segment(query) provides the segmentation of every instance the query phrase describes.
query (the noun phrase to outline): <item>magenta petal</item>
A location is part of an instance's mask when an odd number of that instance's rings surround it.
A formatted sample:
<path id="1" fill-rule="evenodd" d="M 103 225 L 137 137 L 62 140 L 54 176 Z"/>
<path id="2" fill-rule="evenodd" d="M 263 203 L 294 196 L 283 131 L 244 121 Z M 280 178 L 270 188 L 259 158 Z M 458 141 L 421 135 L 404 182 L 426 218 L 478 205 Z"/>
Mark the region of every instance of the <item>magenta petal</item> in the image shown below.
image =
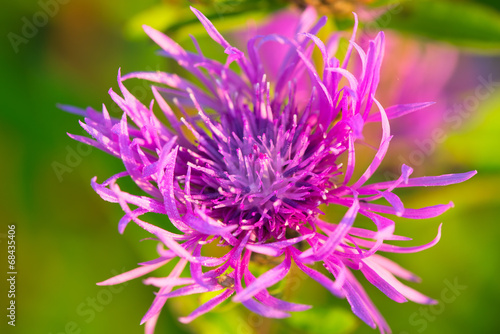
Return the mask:
<path id="1" fill-rule="evenodd" d="M 289 313 L 284 312 L 276 309 L 272 307 L 262 304 L 250 298 L 243 301 L 242 302 L 243 305 L 252 311 L 263 316 L 271 318 L 281 318 L 290 317 Z M 244 273 L 246 267 L 250 258 L 250 253 L 252 252 L 247 251 L 244 256 L 237 264 L 235 268 L 235 289 L 237 293 L 243 291 L 241 280 Z"/>
<path id="2" fill-rule="evenodd" d="M 271 256 L 280 256 L 284 252 L 284 248 L 288 247 L 305 240 L 313 238 L 315 234 L 308 234 L 299 237 L 288 239 L 284 241 L 279 241 L 271 243 L 263 244 L 247 244 L 246 248 L 255 252 Z"/>
<path id="3" fill-rule="evenodd" d="M 388 149 L 390 141 L 392 137 L 390 134 L 390 127 L 388 119 L 384 109 L 380 103 L 372 96 L 373 101 L 377 104 L 379 110 L 379 114 L 381 118 L 382 131 L 382 135 L 379 148 L 373 160 L 369 166 L 360 178 L 356 182 L 352 187 L 355 188 L 362 186 L 374 173 L 377 169 L 381 163 Z"/>
<path id="4" fill-rule="evenodd" d="M 395 289 L 394 285 L 390 283 L 380 276 L 378 272 L 372 269 L 370 266 L 365 265 L 360 268 L 362 272 L 369 282 L 375 286 L 387 296 L 393 300 L 399 303 L 406 302 L 406 298 L 396 289 Z M 365 260 L 362 261 L 365 262 Z"/>
<path id="5" fill-rule="evenodd" d="M 224 38 L 216 29 L 210 21 L 199 11 L 193 7 L 190 7 L 193 12 L 198 18 L 202 24 L 205 28 L 207 32 L 213 40 L 225 48 L 232 46 L 224 39 Z"/>
<path id="6" fill-rule="evenodd" d="M 147 265 L 142 266 L 129 271 L 118 275 L 97 284 L 98 285 L 112 285 L 119 284 L 144 275 L 157 269 L 168 263 L 172 259 L 164 259 L 155 264 Z"/>
<path id="7" fill-rule="evenodd" d="M 384 191 L 385 192 L 381 192 L 381 195 L 392 205 L 395 210 L 395 214 L 398 216 L 402 216 L 404 214 L 405 210 L 404 205 L 400 198 L 392 192 Z"/>
<path id="8" fill-rule="evenodd" d="M 424 103 L 402 104 L 392 106 L 386 109 L 387 115 L 389 119 L 394 119 L 405 115 L 421 109 L 425 108 L 434 104 L 436 102 L 428 102 Z M 378 122 L 381 120 L 380 116 L 377 112 L 376 114 L 371 115 L 367 118 L 367 122 Z"/>
<path id="9" fill-rule="evenodd" d="M 250 250 L 257 253 L 263 254 L 269 256 L 277 257 L 282 255 L 284 251 L 283 249 L 265 245 L 253 244 L 247 244 L 246 249 Z"/>
<path id="10" fill-rule="evenodd" d="M 421 279 L 413 273 L 405 269 L 398 264 L 386 258 L 376 254 L 372 256 L 371 255 L 371 259 L 388 271 L 393 274 L 408 281 L 417 282 L 421 282 Z"/>
<path id="11" fill-rule="evenodd" d="M 325 243 L 316 251 L 305 252 L 299 257 L 305 260 L 309 259 L 319 260 L 330 254 L 337 246 L 342 239 L 347 233 L 352 225 L 359 209 L 359 203 L 356 199 L 348 210 L 339 224 L 335 230 L 329 237 Z"/>
<path id="12" fill-rule="evenodd" d="M 248 299 L 242 302 L 243 305 L 252 311 L 256 313 L 265 317 L 272 318 L 283 318 L 290 317 L 290 314 L 276 309 L 262 304 L 252 299 Z"/>
<path id="13" fill-rule="evenodd" d="M 351 37 L 349 41 L 350 42 L 346 53 L 345 58 L 342 65 L 342 68 L 346 68 L 351 56 L 353 45 L 354 44 L 350 43 L 355 41 L 355 39 L 358 27 L 358 17 L 356 13 L 353 13 L 354 17 L 354 24 L 353 31 Z"/>
<path id="14" fill-rule="evenodd" d="M 145 326 L 145 334 L 154 334 L 155 327 L 159 316 L 159 313 L 157 313 L 157 314 L 153 316 L 146 321 Z"/>
<path id="15" fill-rule="evenodd" d="M 348 145 L 348 161 L 345 176 L 343 181 L 344 185 L 348 184 L 353 174 L 355 165 L 355 157 L 354 142 L 354 138 L 350 136 Z"/>
<path id="16" fill-rule="evenodd" d="M 211 299 L 210 300 L 203 304 L 195 310 L 188 316 L 179 318 L 179 321 L 183 323 L 188 323 L 190 322 L 199 316 L 211 310 L 220 304 L 232 295 L 235 292 L 232 290 L 225 290 L 224 292 Z"/>
<path id="17" fill-rule="evenodd" d="M 295 312 L 304 311 L 309 309 L 313 306 L 308 305 L 292 303 L 276 298 L 270 295 L 266 290 L 263 290 L 254 297 L 259 301 L 268 306 L 280 311 L 289 312 Z"/>
<path id="18" fill-rule="evenodd" d="M 177 157 L 178 147 L 175 147 L 172 151 L 165 155 L 159 158 L 160 164 L 159 185 L 164 189 L 162 193 L 164 198 L 165 211 L 170 219 L 171 223 L 181 231 L 188 231 L 189 229 L 181 219 L 174 196 L 174 189 L 173 183 L 175 163 L 176 157 Z M 166 174 L 162 175 L 162 174 L 164 169 Z"/>
<path id="19" fill-rule="evenodd" d="M 428 177 L 424 177 L 409 179 L 407 183 L 400 186 L 400 187 L 431 186 L 444 186 L 464 182 L 472 177 L 477 174 L 477 171 L 470 171 L 470 172 L 454 174 L 449 174 L 438 176 Z"/>
<path id="20" fill-rule="evenodd" d="M 311 308 L 311 306 L 307 305 L 292 303 L 281 300 L 270 295 L 268 291 L 265 288 L 255 295 L 255 298 L 259 301 L 268 306 L 282 311 L 289 312 L 303 311 Z M 256 279 L 247 268 L 245 271 L 245 282 L 247 286 L 256 280 Z"/>
<path id="21" fill-rule="evenodd" d="M 118 201 L 120 205 L 125 212 L 127 217 L 131 219 L 138 225 L 147 231 L 157 236 L 161 239 L 160 237 L 171 239 L 186 239 L 185 235 L 178 235 L 162 229 L 154 225 L 145 222 L 137 218 L 137 213 L 133 213 L 129 208 L 127 203 L 127 193 L 121 192 L 117 184 L 111 184 L 112 190 L 116 195 Z"/>
<path id="22" fill-rule="evenodd" d="M 284 261 L 273 269 L 271 269 L 263 274 L 254 281 L 247 287 L 240 292 L 239 291 L 234 298 L 233 296 L 233 302 L 240 302 L 245 301 L 251 298 L 261 291 L 273 285 L 284 278 L 287 274 L 290 269 L 291 265 L 291 258 L 290 253 L 287 249 Z"/>
<path id="23" fill-rule="evenodd" d="M 442 224 L 440 224 L 437 235 L 432 241 L 427 244 L 419 246 L 409 247 L 403 247 L 385 244 L 381 246 L 380 251 L 390 252 L 397 253 L 412 253 L 422 251 L 431 247 L 438 243 L 440 239 L 441 235 L 441 230 Z"/>
<path id="24" fill-rule="evenodd" d="M 208 288 L 209 286 L 203 279 L 202 274 L 203 276 L 202 268 L 201 264 L 196 262 L 191 262 L 190 265 L 190 272 L 192 277 L 198 285 L 202 286 L 200 287 Z M 201 256 L 201 251 L 202 245 L 198 244 L 194 250 L 193 253 L 193 257 L 197 257 Z"/>
<path id="25" fill-rule="evenodd" d="M 403 284 L 396 279 L 391 273 L 380 266 L 374 261 L 370 259 L 365 259 L 363 262 L 368 265 L 361 270 L 369 271 L 378 277 L 378 281 L 390 286 L 391 290 L 389 293 L 396 293 L 400 298 L 403 296 L 407 297 L 408 299 L 418 303 L 425 304 L 435 304 L 436 301 Z M 399 301 L 389 294 L 385 290 L 381 289 L 387 296 L 394 300 Z M 374 284 L 375 285 L 380 288 L 378 285 Z"/>
<path id="26" fill-rule="evenodd" d="M 470 171 L 470 172 L 454 174 L 449 174 L 437 176 L 410 178 L 405 182 L 398 185 L 398 188 L 409 187 L 417 187 L 440 186 L 445 186 L 463 182 L 469 179 L 478 173 L 476 171 Z M 386 189 L 392 186 L 395 181 L 388 181 L 369 185 L 362 187 L 368 189 Z"/>
<path id="27" fill-rule="evenodd" d="M 163 287 L 167 285 L 174 287 L 182 285 L 188 285 L 193 284 L 195 283 L 194 279 L 190 278 L 182 278 L 160 277 L 162 278 L 154 277 L 149 277 L 143 280 L 143 284 L 148 285 L 152 285 L 158 287 Z"/>
<path id="28" fill-rule="evenodd" d="M 438 216 L 445 212 L 449 209 L 453 207 L 453 203 L 451 202 L 448 204 L 441 204 L 433 206 L 426 207 L 418 209 L 405 209 L 404 214 L 400 215 L 405 218 L 416 219 L 420 219 L 433 218 Z M 371 211 L 381 213 L 385 213 L 397 215 L 397 210 L 391 207 L 375 204 L 366 203 L 362 203 L 361 208 Z"/>
<path id="29" fill-rule="evenodd" d="M 366 299 L 362 296 L 352 287 L 350 283 L 346 283 L 343 288 L 345 292 L 346 297 L 349 303 L 354 314 L 360 318 L 364 322 L 371 327 L 376 329 L 376 325 L 372 318 L 370 310 L 369 305 L 366 305 Z"/>
<path id="30" fill-rule="evenodd" d="M 139 216 L 144 214 L 148 212 L 147 210 L 140 208 L 131 212 L 131 214 L 127 214 L 123 217 L 120 220 L 118 224 L 118 229 L 120 234 L 124 234 L 123 233 L 126 227 L 130 221 L 135 219 Z"/>
<path id="31" fill-rule="evenodd" d="M 200 217 L 191 214 L 187 214 L 183 219 L 184 223 L 195 230 L 207 235 L 215 235 L 219 236 L 226 235 L 237 228 L 237 225 L 233 225 L 225 226 L 220 222 L 216 221 L 210 217 L 206 216 L 202 211 L 197 212 Z"/>
<path id="32" fill-rule="evenodd" d="M 173 291 L 169 292 L 165 294 L 159 294 L 159 296 L 168 298 L 188 295 L 201 293 L 221 290 L 223 287 L 218 285 L 206 286 L 208 287 L 201 286 L 197 284 L 193 284 L 195 285 L 191 285 L 179 288 Z"/>
<path id="33" fill-rule="evenodd" d="M 97 148 L 107 152 L 115 156 L 119 156 L 119 154 L 117 150 L 112 146 L 114 146 L 112 141 L 103 136 L 98 137 L 100 141 L 96 141 L 84 136 L 75 135 L 68 133 L 67 133 L 69 137 L 75 140 L 88 145 L 93 146 Z"/>
<path id="34" fill-rule="evenodd" d="M 166 284 L 168 285 L 163 286 L 158 293 L 155 298 L 151 306 L 142 319 L 140 324 L 142 324 L 158 315 L 162 308 L 168 298 L 163 296 L 165 294 L 171 291 L 174 285 L 170 285 Z M 180 259 L 177 264 L 171 272 L 168 277 L 171 278 L 178 278 L 182 272 L 187 263 L 186 259 Z"/>
<path id="35" fill-rule="evenodd" d="M 372 328 L 379 327 L 381 333 L 391 333 L 390 329 L 385 320 L 370 300 L 361 286 L 354 276 L 348 272 L 348 278 L 344 287 L 345 292 L 354 314 L 355 314 L 362 320 Z"/>
<path id="36" fill-rule="evenodd" d="M 180 257 L 186 259 L 190 261 L 196 261 L 193 257 L 191 253 L 185 249 L 182 245 L 178 243 L 173 239 L 166 235 L 162 233 L 158 233 L 157 236 L 168 248 Z"/>
<path id="37" fill-rule="evenodd" d="M 165 50 L 172 52 L 179 57 L 186 57 L 187 54 L 180 46 L 167 36 L 160 32 L 148 26 L 144 25 L 143 28 L 147 35 L 158 45 Z"/>
<path id="38" fill-rule="evenodd" d="M 326 288 L 333 294 L 339 297 L 339 298 L 343 298 L 344 296 L 343 292 L 341 291 L 340 286 L 327 277 L 323 274 L 315 270 L 308 267 L 303 263 L 302 263 L 300 259 L 294 256 L 295 262 L 300 269 L 310 277 L 322 285 Z"/>

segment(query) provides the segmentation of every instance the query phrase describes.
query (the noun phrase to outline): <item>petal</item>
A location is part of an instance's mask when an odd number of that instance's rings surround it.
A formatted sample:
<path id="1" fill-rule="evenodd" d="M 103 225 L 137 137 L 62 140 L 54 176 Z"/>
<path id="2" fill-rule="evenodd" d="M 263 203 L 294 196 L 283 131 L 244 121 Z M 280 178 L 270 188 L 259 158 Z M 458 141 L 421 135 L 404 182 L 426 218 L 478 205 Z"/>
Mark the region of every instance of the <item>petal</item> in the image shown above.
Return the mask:
<path id="1" fill-rule="evenodd" d="M 158 315 L 163 307 L 168 298 L 163 296 L 165 294 L 171 291 L 174 285 L 164 285 L 160 290 L 156 296 L 152 304 L 149 309 L 141 320 L 141 324 L 142 324 Z M 182 272 L 187 263 L 186 259 L 180 259 L 179 261 L 171 272 L 168 277 L 171 278 L 178 278 Z"/>
<path id="2" fill-rule="evenodd" d="M 360 207 L 357 199 L 354 199 L 352 206 L 348 210 L 335 230 L 329 237 L 325 243 L 317 250 L 313 250 L 312 248 L 305 252 L 301 254 L 302 261 L 306 261 L 313 260 L 317 261 L 331 254 L 348 232 L 350 228 L 353 224 L 357 214 Z"/>
<path id="3" fill-rule="evenodd" d="M 426 244 L 420 246 L 408 247 L 403 247 L 391 245 L 384 244 L 380 247 L 379 251 L 398 253 L 413 253 L 421 251 L 429 248 L 435 245 L 439 242 L 441 236 L 441 232 L 442 224 L 439 225 L 437 236 L 430 242 Z"/>
<path id="4" fill-rule="evenodd" d="M 193 7 L 190 7 L 193 12 L 198 18 L 206 30 L 207 32 L 213 40 L 225 48 L 232 47 L 217 30 L 211 22 L 199 11 Z"/>
<path id="5" fill-rule="evenodd" d="M 246 247 L 247 249 L 263 254 L 276 257 L 281 255 L 283 253 L 284 249 L 295 244 L 308 239 L 314 237 L 314 233 L 310 233 L 302 236 L 285 240 L 275 242 L 271 243 L 261 244 L 248 244 Z"/>
<path id="6" fill-rule="evenodd" d="M 395 214 L 398 216 L 402 216 L 404 214 L 405 210 L 404 205 L 400 198 L 392 192 L 384 191 L 385 192 L 381 192 L 381 195 L 392 205 L 395 210 Z"/>
<path id="7" fill-rule="evenodd" d="M 388 119 L 394 119 L 405 115 L 421 109 L 425 108 L 434 104 L 436 102 L 426 102 L 424 103 L 402 104 L 392 106 L 386 109 Z M 366 121 L 369 122 L 377 122 L 381 120 L 380 114 L 376 113 L 369 116 Z"/>
<path id="8" fill-rule="evenodd" d="M 249 299 L 241 302 L 246 307 L 253 312 L 265 317 L 270 318 L 283 318 L 290 317 L 290 314 L 276 309 L 262 304 L 252 299 Z"/>
<path id="9" fill-rule="evenodd" d="M 303 311 L 307 310 L 311 308 L 311 306 L 307 305 L 292 303 L 281 300 L 270 295 L 268 291 L 265 289 L 255 295 L 256 299 L 266 305 L 285 312 Z M 256 279 L 247 268 L 245 271 L 245 275 L 244 280 L 248 287 L 252 282 L 256 281 Z"/>
<path id="10" fill-rule="evenodd" d="M 433 218 L 438 216 L 445 212 L 449 209 L 453 207 L 453 203 L 451 202 L 447 204 L 441 204 L 433 206 L 426 207 L 418 209 L 412 209 L 406 208 L 404 212 L 405 213 L 400 216 L 404 218 L 415 219 L 422 219 Z M 361 209 L 381 213 L 386 213 L 396 215 L 398 211 L 392 207 L 382 205 L 367 203 L 361 203 Z"/>
<path id="11" fill-rule="evenodd" d="M 240 302 L 245 301 L 251 298 L 261 291 L 269 287 L 282 280 L 287 274 L 290 269 L 291 265 L 291 258 L 290 253 L 287 249 L 284 261 L 282 263 L 261 275 L 247 287 L 240 292 L 238 292 L 232 300 L 235 302 Z"/>
<path id="12" fill-rule="evenodd" d="M 413 178 L 408 178 L 407 182 L 402 183 L 397 186 L 398 188 L 411 187 L 445 186 L 460 183 L 465 181 L 477 174 L 476 170 L 465 173 L 449 174 L 437 176 L 433 176 Z M 362 187 L 365 189 L 386 189 L 392 186 L 396 181 L 389 181 L 369 185 Z"/>
<path id="13" fill-rule="evenodd" d="M 347 280 L 343 287 L 347 298 L 351 306 L 353 313 L 357 315 L 362 320 L 371 327 L 374 328 L 378 326 L 382 334 L 386 332 L 390 333 L 391 331 L 388 325 L 383 317 L 371 301 L 362 287 L 350 271 L 346 271 L 347 275 Z"/>
<path id="14" fill-rule="evenodd" d="M 199 316 L 206 313 L 214 308 L 223 302 L 231 296 L 234 292 L 235 291 L 231 290 L 227 289 L 222 293 L 211 299 L 197 308 L 189 315 L 188 316 L 179 318 L 179 321 L 183 323 L 188 323 L 190 322 Z"/>
<path id="15" fill-rule="evenodd" d="M 237 225 L 225 225 L 221 222 L 215 220 L 208 216 L 201 210 L 196 210 L 199 217 L 192 214 L 186 214 L 183 218 L 183 220 L 186 225 L 199 232 L 206 235 L 212 235 L 221 236 L 226 235 L 237 228 Z"/>
<path id="16" fill-rule="evenodd" d="M 155 270 L 159 268 L 168 263 L 172 259 L 164 259 L 157 263 L 149 265 L 145 265 L 131 270 L 113 277 L 109 279 L 102 282 L 96 284 L 102 286 L 107 285 L 113 285 L 118 284 L 137 278 Z"/>
<path id="17" fill-rule="evenodd" d="M 164 151 L 160 157 L 160 165 L 159 167 L 161 171 L 158 177 L 159 179 L 159 187 L 162 191 L 163 199 L 165 210 L 172 224 L 181 231 L 190 231 L 189 227 L 182 221 L 180 214 L 177 208 L 177 204 L 174 195 L 174 184 L 173 186 L 175 163 L 179 147 L 177 146 L 169 152 Z M 166 174 L 162 175 L 164 170 Z"/>
<path id="18" fill-rule="evenodd" d="M 388 119 L 384 109 L 380 103 L 372 96 L 373 101 L 375 102 L 379 109 L 379 113 L 382 119 L 381 123 L 382 127 L 382 135 L 378 151 L 377 152 L 371 163 L 364 173 L 352 187 L 354 189 L 361 187 L 374 173 L 380 165 L 388 149 L 392 136 L 390 136 L 390 127 Z"/>
<path id="19" fill-rule="evenodd" d="M 157 313 L 157 314 L 153 316 L 146 321 L 145 326 L 145 334 L 154 334 L 155 327 L 159 316 L 159 313 Z"/>
<path id="20" fill-rule="evenodd" d="M 310 277 L 322 285 L 331 292 L 331 293 L 340 298 L 344 298 L 344 295 L 338 284 L 330 279 L 323 274 L 313 269 L 308 267 L 301 261 L 299 257 L 294 256 L 295 262 L 300 269 Z"/>
<path id="21" fill-rule="evenodd" d="M 379 272 L 370 267 L 370 265 L 364 265 L 361 267 L 361 271 L 370 283 L 377 287 L 381 291 L 387 296 L 393 300 L 399 303 L 406 302 L 407 300 L 396 288 L 387 281 L 387 277 L 380 277 Z M 366 264 L 365 260 L 361 261 Z M 395 282 L 391 281 L 393 284 Z"/>
<path id="22" fill-rule="evenodd" d="M 199 284 L 195 284 L 191 285 L 179 288 L 174 291 L 169 292 L 165 294 L 161 294 L 162 297 L 170 298 L 174 297 L 183 296 L 194 294 L 197 294 L 206 292 L 217 291 L 223 289 L 223 287 L 219 285 L 215 284 L 206 287 L 198 285 Z"/>
<path id="23" fill-rule="evenodd" d="M 272 307 L 262 304 L 250 298 L 246 300 L 242 301 L 242 304 L 250 310 L 256 313 L 265 317 L 274 318 L 285 318 L 290 316 L 290 314 L 276 309 Z M 243 291 L 241 283 L 242 276 L 244 272 L 244 268 L 248 265 L 248 260 L 249 262 L 251 252 L 247 251 L 242 259 L 240 259 L 235 265 L 235 288 L 237 293 Z M 250 234 L 248 232 L 246 239 Z"/>
<path id="24" fill-rule="evenodd" d="M 405 269 L 395 262 L 388 259 L 382 256 L 376 254 L 371 256 L 372 261 L 376 262 L 376 263 L 384 268 L 396 276 L 397 276 L 408 281 L 417 282 L 417 283 L 421 282 L 421 279 L 413 273 Z"/>
<path id="25" fill-rule="evenodd" d="M 409 299 L 415 302 L 423 304 L 435 304 L 436 301 L 407 286 L 403 284 L 399 281 L 388 271 L 379 265 L 374 261 L 368 258 L 362 261 L 367 265 L 362 267 L 362 270 L 366 277 L 366 273 L 371 272 L 371 274 L 376 274 L 378 278 L 377 282 L 382 286 L 386 285 L 390 287 L 389 291 L 382 290 L 379 285 L 374 284 L 383 292 L 392 299 L 397 300 L 392 297 L 396 296 L 394 295 L 387 294 L 396 291 L 399 296 L 405 296 Z"/>

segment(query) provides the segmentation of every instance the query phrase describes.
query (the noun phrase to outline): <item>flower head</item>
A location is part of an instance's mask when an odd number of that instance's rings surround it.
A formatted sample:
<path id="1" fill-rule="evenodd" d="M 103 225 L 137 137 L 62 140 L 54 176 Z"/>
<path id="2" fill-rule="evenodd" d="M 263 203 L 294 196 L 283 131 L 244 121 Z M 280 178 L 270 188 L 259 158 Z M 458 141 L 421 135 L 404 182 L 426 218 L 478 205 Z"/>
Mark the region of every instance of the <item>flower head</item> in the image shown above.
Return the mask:
<path id="1" fill-rule="evenodd" d="M 174 74 L 161 72 L 133 73 L 117 77 L 121 95 L 111 90 L 110 95 L 123 112 L 121 119 L 111 118 L 105 107 L 101 113 L 89 108 L 85 110 L 69 107 L 64 109 L 86 116 L 82 126 L 94 139 L 72 135 L 71 137 L 99 148 L 121 159 L 126 170 L 99 184 L 94 177 L 91 185 L 104 200 L 120 204 L 126 214 L 118 224 L 121 233 L 131 220 L 160 240 L 159 257 L 132 270 L 105 281 L 101 285 L 115 284 L 147 274 L 171 261 L 178 261 L 169 276 L 161 278 L 151 277 L 144 281 L 160 288 L 153 303 L 144 317 L 147 332 L 152 332 L 161 309 L 168 298 L 211 291 L 221 292 L 180 321 L 188 322 L 229 298 L 266 317 L 281 318 L 289 316 L 289 312 L 305 310 L 311 307 L 277 299 L 268 292 L 268 288 L 285 278 L 294 262 L 300 269 L 335 295 L 348 300 L 355 314 L 372 327 L 378 326 L 381 332 L 389 332 L 388 326 L 351 271 L 358 270 L 374 285 L 396 302 L 410 300 L 421 303 L 435 303 L 431 299 L 404 285 L 396 277 L 416 282 L 417 277 L 376 252 L 417 252 L 437 243 L 441 233 L 427 245 L 406 248 L 389 244 L 385 241 L 408 239 L 394 234 L 395 222 L 382 214 L 417 219 L 435 217 L 451 207 L 452 203 L 408 210 L 393 191 L 400 187 L 439 186 L 462 182 L 476 173 L 410 178 L 413 169 L 403 164 L 398 180 L 367 184 L 385 156 L 391 137 L 389 120 L 428 105 L 421 103 L 383 108 L 375 97 L 384 50 L 384 34 L 380 32 L 365 51 L 355 43 L 355 27 L 343 60 L 335 59 L 339 40 L 336 34 L 325 44 L 315 35 L 326 22 L 325 17 L 317 21 L 313 9 L 306 10 L 293 38 L 276 34 L 254 36 L 248 40 L 246 53 L 230 45 L 203 14 L 192 9 L 212 39 L 220 45 L 227 56 L 225 64 L 206 58 L 193 37 L 197 53 L 186 51 L 168 37 L 146 26 L 145 31 L 162 49 L 162 55 L 173 59 L 196 78 L 198 84 Z M 363 126 L 369 122 L 380 122 L 381 136 L 372 160 L 360 177 L 353 179 L 357 144 L 363 142 Z M 123 82 L 133 78 L 151 81 L 154 100 L 147 107 L 129 92 Z M 280 67 L 265 67 L 261 47 L 271 42 L 286 50 Z M 249 271 L 249 264 L 256 254 L 275 259 L 278 264 L 257 278 Z M 327 222 L 322 219 L 320 205 L 335 205 L 347 212 L 339 222 Z M 177 232 L 147 223 L 139 218 L 146 213 L 158 213 L 166 216 Z M 146 195 L 135 195 L 122 191 L 116 182 L 122 177 L 130 177 Z M 347 70 L 348 61 L 354 54 L 362 60 L 361 74 L 355 75 Z M 374 224 L 373 231 L 353 226 L 357 215 L 368 217 Z M 209 243 L 225 247 L 226 255 L 213 257 L 203 251 Z M 319 48 L 323 58 L 322 71 L 318 73 L 311 59 L 313 48 Z M 317 262 L 322 263 L 329 272 L 328 276 L 308 266 Z M 181 277 L 183 270 L 189 265 L 190 277 Z M 168 122 L 160 122 L 160 113 Z M 232 70 L 234 62 L 239 71 Z M 373 204 L 380 199 L 384 204 Z"/>

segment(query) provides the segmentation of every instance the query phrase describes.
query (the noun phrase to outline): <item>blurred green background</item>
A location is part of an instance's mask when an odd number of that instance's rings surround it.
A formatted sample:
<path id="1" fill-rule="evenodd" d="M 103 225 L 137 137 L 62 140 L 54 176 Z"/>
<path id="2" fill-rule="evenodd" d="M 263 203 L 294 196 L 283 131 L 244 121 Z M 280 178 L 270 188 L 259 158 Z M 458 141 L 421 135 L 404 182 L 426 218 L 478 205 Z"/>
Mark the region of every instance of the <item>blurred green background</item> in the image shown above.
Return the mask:
<path id="1" fill-rule="evenodd" d="M 7 327 L 3 311 L 1 333 L 143 333 L 139 323 L 154 297 L 152 287 L 143 285 L 139 279 L 118 287 L 99 287 L 94 284 L 117 273 L 134 268 L 136 263 L 155 258 L 155 242 L 139 242 L 146 234 L 131 224 L 122 236 L 117 233 L 117 223 L 122 214 L 118 206 L 102 201 L 90 188 L 90 179 L 96 175 L 100 181 L 122 170 L 121 162 L 95 149 L 89 149 L 71 140 L 65 133 L 82 134 L 77 117 L 58 110 L 55 104 L 62 103 L 99 109 L 101 104 L 112 105 L 107 93 L 109 87 L 115 87 L 118 67 L 125 73 L 138 70 L 167 68 L 167 62 L 155 54 L 157 47 L 141 33 L 140 26 L 146 24 L 168 31 L 178 40 L 185 41 L 187 31 L 200 32 L 200 27 L 184 25 L 194 22 L 194 16 L 188 13 L 188 1 L 47 0 L 35 1 L 22 0 L 3 5 L 0 22 L 3 37 L 0 51 L 2 108 L 0 115 L 0 139 L 1 211 L 4 215 L 0 236 L 2 254 L 6 254 L 7 225 L 16 224 L 18 272 L 17 281 L 17 327 Z M 439 223 L 444 222 L 442 239 L 438 245 L 421 253 L 389 256 L 423 278 L 423 284 L 410 285 L 439 300 L 449 283 L 460 285 L 453 298 L 435 307 L 422 306 L 414 303 L 396 304 L 368 284 L 364 285 L 395 333 L 499 333 L 500 327 L 498 317 L 500 248 L 498 224 L 500 201 L 497 193 L 500 185 L 500 94 L 496 85 L 494 91 L 464 118 L 459 127 L 449 130 L 446 140 L 428 155 L 424 165 L 415 168 L 418 175 L 478 170 L 478 175 L 464 184 L 434 189 L 421 189 L 404 193 L 404 201 L 411 207 L 454 201 L 456 207 L 438 218 L 424 221 L 398 220 L 397 233 L 415 238 L 415 244 L 431 241 Z M 392 3 L 396 10 L 377 24 L 382 28 L 402 30 L 404 38 L 428 41 L 439 38 L 460 48 L 460 57 L 473 64 L 475 73 L 463 97 L 472 94 L 479 75 L 500 82 L 500 19 L 498 0 L 485 1 L 406 1 L 402 6 L 396 1 L 375 1 L 372 5 Z M 176 317 L 187 314 L 196 307 L 199 299 L 182 297 L 169 301 L 160 318 L 155 333 L 376 333 L 351 314 L 348 302 L 333 297 L 314 282 L 296 275 L 288 299 L 314 305 L 313 309 L 284 320 L 268 320 L 249 314 L 241 306 L 227 305 L 187 325 L 178 323 Z M 262 18 L 266 12 L 284 5 L 286 1 L 242 1 L 210 1 L 196 5 L 210 16 L 221 30 L 243 23 L 249 17 Z M 2 282 L 1 309 L 6 308 L 6 285 Z M 337 26 L 349 25 L 344 17 L 336 15 Z M 335 208 L 329 208 L 330 219 L 335 219 Z M 6 255 L 2 255 L 2 272 L 6 267 Z"/>

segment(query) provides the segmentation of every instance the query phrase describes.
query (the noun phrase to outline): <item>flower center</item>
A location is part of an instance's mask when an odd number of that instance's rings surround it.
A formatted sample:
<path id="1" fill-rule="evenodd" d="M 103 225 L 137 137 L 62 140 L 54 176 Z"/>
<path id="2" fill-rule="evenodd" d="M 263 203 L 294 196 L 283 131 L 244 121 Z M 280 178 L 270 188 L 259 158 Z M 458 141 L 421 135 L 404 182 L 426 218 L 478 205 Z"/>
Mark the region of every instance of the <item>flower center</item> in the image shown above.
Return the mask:
<path id="1" fill-rule="evenodd" d="M 191 196 L 189 200 L 204 208 L 209 216 L 228 224 L 237 224 L 241 230 L 255 230 L 258 240 L 267 240 L 271 237 L 279 239 L 285 235 L 287 228 L 296 229 L 321 212 L 317 206 L 325 201 L 328 190 L 334 186 L 330 178 L 339 173 L 336 159 L 343 151 L 341 143 L 334 145 L 319 128 L 312 128 L 307 121 L 307 115 L 289 114 L 283 113 L 289 117 L 267 118 L 252 117 L 236 119 L 221 118 L 220 123 L 215 123 L 211 120 L 205 120 L 206 125 L 211 131 L 211 137 L 206 132 L 198 139 L 197 153 L 192 153 L 188 166 L 192 169 L 190 182 Z"/>

